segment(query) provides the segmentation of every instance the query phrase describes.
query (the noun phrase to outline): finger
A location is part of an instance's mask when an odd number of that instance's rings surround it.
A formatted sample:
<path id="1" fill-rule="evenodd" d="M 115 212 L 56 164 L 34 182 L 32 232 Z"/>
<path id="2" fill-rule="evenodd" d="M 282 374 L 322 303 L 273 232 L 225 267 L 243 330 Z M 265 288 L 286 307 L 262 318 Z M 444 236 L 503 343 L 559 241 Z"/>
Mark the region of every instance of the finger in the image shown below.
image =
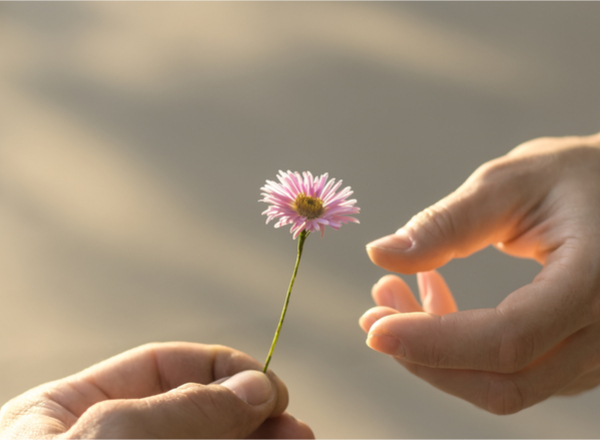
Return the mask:
<path id="1" fill-rule="evenodd" d="M 390 315 L 400 313 L 395 309 L 388 307 L 375 307 L 370 309 L 362 315 L 359 320 L 359 324 L 363 330 L 368 333 L 373 324 L 378 321 L 378 320 Z"/>
<path id="2" fill-rule="evenodd" d="M 549 177 L 540 176 L 534 185 L 524 185 L 531 173 L 524 172 L 535 166 L 524 160 L 505 156 L 485 164 L 469 177 L 466 182 L 453 193 L 416 215 L 402 228 L 395 233 L 367 244 L 367 252 L 373 262 L 387 270 L 409 274 L 438 268 L 454 258 L 467 256 L 493 243 L 506 241 L 512 238 L 511 232 L 519 221 L 523 212 L 528 212 L 547 192 Z"/>
<path id="3" fill-rule="evenodd" d="M 377 305 L 391 308 L 403 313 L 407 313 L 419 311 L 423 311 L 420 305 L 415 298 L 409 286 L 400 277 L 393 275 L 386 275 L 379 280 L 372 288 L 372 297 Z"/>
<path id="4" fill-rule="evenodd" d="M 277 405 L 278 391 L 266 375 L 258 371 L 244 371 L 228 379 L 220 385 L 204 385 L 188 383 L 166 393 L 142 399 L 113 400 L 105 401 L 91 407 L 67 433 L 68 437 L 85 438 L 93 437 L 98 438 L 245 438 L 256 430 L 273 412 Z"/>
<path id="5" fill-rule="evenodd" d="M 255 431 L 247 438 L 256 439 L 314 439 L 315 437 L 311 428 L 303 422 L 296 419 L 289 413 L 285 413 L 280 416 L 268 419 Z"/>
<path id="6" fill-rule="evenodd" d="M 443 315 L 456 312 L 458 310 L 451 292 L 442 276 L 436 270 L 425 272 L 418 272 L 417 279 L 421 301 L 426 312 L 437 315 Z"/>
<path id="7" fill-rule="evenodd" d="M 540 402 L 556 394 L 570 394 L 575 391 L 583 391 L 599 384 L 600 378 L 598 367 L 600 363 L 600 353 L 599 324 L 594 324 L 573 335 L 551 351 L 524 369 L 515 373 L 504 374 L 466 370 L 438 369 L 398 360 L 409 371 L 443 391 L 461 398 L 495 414 L 511 414 Z"/>
<path id="8" fill-rule="evenodd" d="M 440 316 L 424 313 L 396 314 L 379 319 L 370 329 L 368 345 L 376 350 L 402 358 L 409 362 L 432 367 L 481 370 L 508 373 L 520 370 L 572 334 L 596 320 L 600 310 L 596 307 L 598 286 L 588 279 L 589 266 L 592 259 L 585 251 L 584 246 L 575 244 L 557 250 L 548 261 L 546 266 L 534 282 L 512 293 L 495 309 L 483 309 L 458 312 Z"/>
<path id="9" fill-rule="evenodd" d="M 598 368 L 582 376 L 575 381 L 556 393 L 556 395 L 569 396 L 575 395 L 592 389 L 598 387 L 600 384 L 600 368 Z"/>
<path id="10" fill-rule="evenodd" d="M 142 398 L 166 392 L 187 383 L 207 384 L 224 377 L 228 377 L 245 370 L 262 370 L 262 364 L 246 354 L 224 346 L 176 342 L 171 343 L 148 344 L 123 353 L 100 363 L 72 377 L 65 379 L 61 386 L 61 393 L 57 393 L 56 397 L 60 403 L 75 414 L 80 415 L 93 404 L 106 399 L 123 399 Z M 269 370 L 268 375 L 279 394 L 275 414 L 281 414 L 287 405 L 288 394 L 285 384 Z"/>

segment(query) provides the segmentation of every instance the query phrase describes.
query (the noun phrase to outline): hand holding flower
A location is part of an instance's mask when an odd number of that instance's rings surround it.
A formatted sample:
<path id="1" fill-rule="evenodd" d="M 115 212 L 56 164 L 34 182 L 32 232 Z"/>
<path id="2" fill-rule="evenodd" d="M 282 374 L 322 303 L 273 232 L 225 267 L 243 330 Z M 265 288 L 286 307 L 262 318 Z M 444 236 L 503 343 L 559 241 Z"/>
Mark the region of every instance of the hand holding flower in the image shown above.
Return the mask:
<path id="1" fill-rule="evenodd" d="M 274 228 L 292 224 L 291 232 L 295 240 L 299 236 L 297 257 L 284 305 L 271 347 L 262 372 L 266 372 L 276 345 L 287 310 L 292 290 L 302 254 L 305 240 L 311 232 L 319 230 L 323 237 L 326 225 L 338 230 L 343 223 L 351 222 L 360 223 L 357 219 L 349 215 L 359 213 L 360 209 L 355 206 L 356 200 L 346 200 L 352 193 L 350 186 L 337 193 L 342 181 L 335 183 L 335 179 L 327 180 L 328 174 L 326 173 L 315 179 L 310 172 L 305 172 L 301 175 L 297 172 L 287 172 L 280 171 L 278 176 L 279 182 L 268 181 L 262 189 L 263 198 L 259 201 L 271 204 L 262 214 L 267 216 L 267 223 L 274 219 L 279 218 Z"/>

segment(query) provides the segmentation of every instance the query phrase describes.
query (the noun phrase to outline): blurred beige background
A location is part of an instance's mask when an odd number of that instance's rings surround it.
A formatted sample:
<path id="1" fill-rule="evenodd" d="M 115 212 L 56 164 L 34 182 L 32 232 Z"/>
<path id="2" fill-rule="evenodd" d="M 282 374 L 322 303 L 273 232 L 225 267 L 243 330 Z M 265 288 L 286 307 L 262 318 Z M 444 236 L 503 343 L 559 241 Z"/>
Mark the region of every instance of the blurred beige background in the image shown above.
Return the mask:
<path id="1" fill-rule="evenodd" d="M 600 430 L 600 389 L 574 398 L 555 398 L 513 416 L 495 417 L 434 389 L 403 371 L 395 362 L 368 349 L 356 320 L 371 305 L 370 287 L 384 272 L 369 263 L 364 244 L 396 229 L 414 214 L 456 188 L 478 165 L 531 138 L 543 135 L 589 134 L 600 130 L 600 3 L 0 3 L 0 403 L 40 383 L 68 375 L 105 358 L 145 342 L 179 340 L 226 344 L 264 360 L 276 324 L 295 257 L 295 243 L 288 232 L 264 225 L 258 189 L 280 169 L 331 173 L 353 187 L 361 208 L 360 223 L 308 240 L 286 323 L 271 366 L 288 384 L 291 395 L 290 411 L 313 427 L 318 437 L 376 438 L 397 437 L 597 437 Z M 540 267 L 487 249 L 468 259 L 452 262 L 442 269 L 462 308 L 494 307 L 511 291 L 532 279 Z"/>

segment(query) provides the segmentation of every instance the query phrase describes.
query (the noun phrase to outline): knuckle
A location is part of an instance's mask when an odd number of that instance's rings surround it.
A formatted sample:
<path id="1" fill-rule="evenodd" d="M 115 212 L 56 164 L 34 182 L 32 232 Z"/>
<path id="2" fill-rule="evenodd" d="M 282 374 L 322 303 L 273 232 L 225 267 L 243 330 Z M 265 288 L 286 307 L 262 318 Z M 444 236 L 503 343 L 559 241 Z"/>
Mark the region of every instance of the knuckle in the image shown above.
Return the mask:
<path id="1" fill-rule="evenodd" d="M 548 150 L 555 146 L 559 146 L 572 141 L 576 137 L 558 137 L 545 136 L 541 137 L 538 137 L 527 141 L 520 144 L 510 151 L 508 155 L 522 154 L 543 152 Z"/>
<path id="2" fill-rule="evenodd" d="M 210 385 L 206 386 L 193 383 L 188 383 L 178 388 L 181 393 L 181 397 L 187 403 L 186 408 L 193 413 L 200 414 L 204 420 L 211 420 L 218 419 L 222 413 L 224 409 L 232 407 L 232 402 L 237 402 L 238 398 L 234 396 L 232 391 L 220 385 Z"/>
<path id="3" fill-rule="evenodd" d="M 165 346 L 165 343 L 153 342 L 143 344 L 136 348 L 141 351 L 154 351 L 161 348 Z"/>
<path id="4" fill-rule="evenodd" d="M 441 203 L 438 203 L 425 209 L 413 217 L 409 223 L 409 226 L 419 225 L 418 226 L 425 229 L 428 233 L 434 236 L 440 236 L 451 235 L 456 232 L 456 225 L 453 216 L 448 207 Z"/>
<path id="5" fill-rule="evenodd" d="M 197 393 L 202 391 L 207 386 L 200 384 L 191 382 L 187 382 L 174 389 L 174 391 L 186 392 L 191 393 Z"/>
<path id="6" fill-rule="evenodd" d="M 498 197 L 499 198 L 505 197 L 510 194 L 522 203 L 527 202 L 526 191 L 522 190 L 535 183 L 540 184 L 540 180 L 544 176 L 549 175 L 554 168 L 555 162 L 554 156 L 550 155 L 545 155 L 543 161 L 540 157 L 526 156 L 520 157 L 504 156 L 490 161 L 480 166 L 473 174 L 470 178 L 470 182 L 477 192 L 479 200 Z"/>
<path id="7" fill-rule="evenodd" d="M 137 416 L 133 405 L 126 400 L 108 400 L 99 402 L 88 408 L 78 421 L 67 433 L 67 438 L 149 438 L 148 433 L 144 431 L 144 427 Z"/>
<path id="8" fill-rule="evenodd" d="M 513 160 L 507 160 L 504 156 L 485 163 L 476 170 L 471 177 L 477 189 L 481 194 L 488 195 L 502 190 L 519 176 L 517 162 Z"/>
<path id="9" fill-rule="evenodd" d="M 496 371 L 503 373 L 513 373 L 518 371 L 530 364 L 533 360 L 536 346 L 534 337 L 530 333 L 525 334 L 521 331 L 512 329 L 511 331 L 505 331 L 502 335 L 498 348 L 496 358 L 492 365 L 496 365 Z"/>
<path id="10" fill-rule="evenodd" d="M 421 361 L 430 368 L 447 368 L 453 364 L 453 360 L 450 355 L 451 351 L 446 343 L 443 342 L 440 338 L 432 337 L 429 342 L 421 347 L 422 353 Z M 436 316 L 435 320 L 437 328 L 435 333 L 439 334 L 444 331 L 446 318 L 443 316 Z"/>
<path id="11" fill-rule="evenodd" d="M 490 379 L 483 404 L 483 408 L 493 414 L 500 415 L 507 415 L 516 413 L 520 411 L 524 408 L 524 392 L 515 381 L 511 377 L 503 376 L 495 376 Z"/>
<path id="12" fill-rule="evenodd" d="M 426 365 L 432 368 L 438 368 L 444 366 L 445 356 L 439 351 L 439 347 L 437 343 L 435 337 L 432 343 L 429 348 L 426 352 Z"/>
<path id="13" fill-rule="evenodd" d="M 89 415 L 92 419 L 105 422 L 108 424 L 120 424 L 125 421 L 130 419 L 132 414 L 132 410 L 125 400 L 106 400 L 93 405 L 88 411 Z"/>
<path id="14" fill-rule="evenodd" d="M 131 427 L 135 425 L 130 406 L 123 400 L 107 400 L 95 404 L 88 409 L 82 416 L 70 432 L 72 438 L 85 438 L 91 436 L 98 438 L 125 438 L 130 435 Z"/>

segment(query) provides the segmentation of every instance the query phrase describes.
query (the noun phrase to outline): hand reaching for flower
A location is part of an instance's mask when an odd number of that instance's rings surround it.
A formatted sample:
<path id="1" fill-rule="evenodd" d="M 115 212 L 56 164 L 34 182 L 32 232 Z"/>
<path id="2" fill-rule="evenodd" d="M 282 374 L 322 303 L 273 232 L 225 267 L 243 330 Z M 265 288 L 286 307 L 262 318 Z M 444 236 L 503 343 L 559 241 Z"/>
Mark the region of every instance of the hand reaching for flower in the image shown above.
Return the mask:
<path id="1" fill-rule="evenodd" d="M 414 217 L 399 232 L 368 244 L 368 253 L 374 263 L 394 272 L 410 273 L 421 272 L 418 276 L 423 308 L 416 301 L 406 284 L 396 276 L 385 276 L 373 288 L 373 296 L 378 306 L 364 314 L 360 324 L 368 334 L 368 345 L 375 350 L 391 355 L 411 372 L 444 391 L 462 398 L 493 413 L 502 414 L 514 413 L 554 395 L 579 393 L 600 384 L 600 134 L 588 137 L 542 138 L 521 145 L 505 156 L 483 165 L 456 191 Z M 531 283 L 513 292 L 496 308 L 457 312 L 452 295 L 440 275 L 431 271 L 454 258 L 465 257 L 491 244 L 510 255 L 537 260 L 544 267 Z"/>
<path id="2" fill-rule="evenodd" d="M 287 388 L 272 372 L 266 375 L 256 370 L 262 366 L 248 355 L 226 347 L 185 343 L 147 344 L 119 355 L 72 376 L 37 387 L 7 403 L 0 412 L 0 438 L 247 438 L 313 438 L 311 428 L 284 412 L 288 401 Z"/>

